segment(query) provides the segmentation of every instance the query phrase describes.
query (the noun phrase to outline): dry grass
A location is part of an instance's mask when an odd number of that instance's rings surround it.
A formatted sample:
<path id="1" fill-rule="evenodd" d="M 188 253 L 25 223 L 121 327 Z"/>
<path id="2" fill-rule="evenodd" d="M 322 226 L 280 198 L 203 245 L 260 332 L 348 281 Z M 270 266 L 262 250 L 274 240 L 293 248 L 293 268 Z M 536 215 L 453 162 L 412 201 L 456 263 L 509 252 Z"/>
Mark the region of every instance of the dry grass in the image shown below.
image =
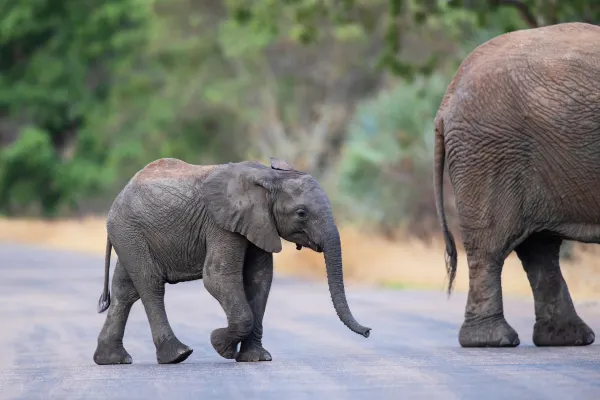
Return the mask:
<path id="1" fill-rule="evenodd" d="M 443 247 L 440 242 L 428 245 L 416 240 L 407 240 L 400 242 L 392 242 L 364 233 L 352 228 L 343 228 L 341 232 L 343 246 L 344 274 L 347 281 L 403 287 L 428 288 L 444 290 L 446 284 L 443 251 Z M 104 255 L 106 232 L 103 218 L 94 217 L 75 221 L 59 221 L 53 222 L 30 220 L 14 220 L 0 219 L 0 241 L 32 244 L 45 247 Z M 574 259 L 568 262 L 563 262 L 563 273 L 576 300 L 596 298 L 600 292 L 600 266 L 596 260 L 597 247 L 578 245 L 574 251 L 575 255 Z M 278 273 L 314 278 L 325 278 L 325 272 L 323 256 L 308 250 L 296 251 L 294 245 L 284 242 L 284 250 L 275 256 L 275 263 Z M 516 256 L 511 255 L 505 264 L 503 272 L 503 292 L 507 294 L 531 296 L 531 291 L 524 272 Z M 455 289 L 463 292 L 468 286 L 468 272 L 464 251 L 459 250 L 459 262 Z"/>

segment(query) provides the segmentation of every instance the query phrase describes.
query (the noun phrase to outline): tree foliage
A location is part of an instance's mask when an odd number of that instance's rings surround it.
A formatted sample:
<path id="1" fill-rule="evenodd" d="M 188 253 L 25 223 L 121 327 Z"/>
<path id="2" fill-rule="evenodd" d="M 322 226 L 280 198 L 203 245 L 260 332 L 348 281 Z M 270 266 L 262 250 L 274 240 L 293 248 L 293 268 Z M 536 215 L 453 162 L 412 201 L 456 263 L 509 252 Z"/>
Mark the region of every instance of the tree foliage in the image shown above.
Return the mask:
<path id="1" fill-rule="evenodd" d="M 259 1 L 250 3 L 242 0 L 229 0 L 233 16 L 236 21 L 275 36 L 282 34 L 293 38 L 304 44 L 311 44 L 330 34 L 354 40 L 369 35 L 382 35 L 385 41 L 378 65 L 397 75 L 412 77 L 416 74 L 431 73 L 436 66 L 437 59 L 434 55 L 424 63 L 417 65 L 401 58 L 401 37 L 410 29 L 420 26 L 451 28 L 448 32 L 456 34 L 470 24 L 478 28 L 486 28 L 492 19 L 498 18 L 498 10 L 511 9 L 519 18 L 504 18 L 503 32 L 565 22 L 581 21 L 595 24 L 600 22 L 600 2 L 587 0 L 385 0 L 342 0 L 338 1 L 316 0 Z"/>
<path id="2" fill-rule="evenodd" d="M 243 0 L 25 0 L 0 3 L 0 213 L 13 214 L 41 212 L 49 216 L 91 204 L 89 199 L 98 199 L 103 209 L 132 174 L 150 161 L 160 157 L 174 157 L 197 163 L 215 163 L 251 158 L 263 160 L 277 156 L 329 183 L 347 209 L 382 223 L 382 214 L 372 215 L 376 203 L 391 214 L 396 200 L 401 199 L 393 224 L 419 214 L 415 193 L 428 197 L 426 192 L 403 193 L 405 187 L 428 181 L 430 121 L 442 90 L 462 58 L 479 43 L 503 32 L 559 22 L 580 20 L 596 23 L 600 20 L 599 3 L 581 0 L 258 0 L 250 2 Z M 364 121 L 372 121 L 376 133 L 369 133 Z M 413 139 L 407 146 L 403 134 Z"/>
<path id="3" fill-rule="evenodd" d="M 114 84 L 113 73 L 126 62 L 130 54 L 144 39 L 143 27 L 148 17 L 145 2 L 134 0 L 101 0 L 97 1 L 71 0 L 25 0 L 17 2 L 2 1 L 0 9 L 0 123 L 2 127 L 0 138 L 4 144 L 12 143 L 0 152 L 1 177 L 0 206 L 6 213 L 30 203 L 38 202 L 45 214 L 54 214 L 63 202 L 72 202 L 78 193 L 93 191 L 101 182 L 101 169 L 107 154 L 102 138 L 86 129 L 93 114 L 100 112 L 109 97 Z"/>

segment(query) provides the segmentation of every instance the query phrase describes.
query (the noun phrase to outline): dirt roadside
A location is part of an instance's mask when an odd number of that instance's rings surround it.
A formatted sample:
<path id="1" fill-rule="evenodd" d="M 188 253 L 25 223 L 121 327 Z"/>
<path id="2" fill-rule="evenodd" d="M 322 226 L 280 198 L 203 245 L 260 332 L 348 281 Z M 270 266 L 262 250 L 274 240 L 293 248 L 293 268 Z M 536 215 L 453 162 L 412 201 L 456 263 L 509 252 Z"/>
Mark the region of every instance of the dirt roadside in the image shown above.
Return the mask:
<path id="1" fill-rule="evenodd" d="M 446 282 L 442 242 L 429 245 L 415 240 L 392 242 L 360 232 L 352 228 L 342 228 L 341 233 L 345 281 L 381 285 L 398 289 L 409 288 L 427 288 L 444 291 Z M 104 255 L 106 232 L 104 218 L 94 217 L 79 220 L 47 221 L 15 219 L 0 219 L 0 241 L 35 245 L 50 248 Z M 562 271 L 575 301 L 582 301 L 600 298 L 600 264 L 597 260 L 600 250 L 593 246 L 576 244 L 574 260 L 562 263 Z M 284 241 L 284 250 L 275 256 L 275 268 L 280 274 L 322 279 L 326 278 L 323 256 L 306 249 L 296 251 L 295 246 Z M 513 253 L 506 261 L 502 278 L 503 294 L 508 295 L 531 296 L 531 290 L 519 261 Z M 459 263 L 455 291 L 465 291 L 468 287 L 468 272 L 464 251 L 459 248 Z"/>

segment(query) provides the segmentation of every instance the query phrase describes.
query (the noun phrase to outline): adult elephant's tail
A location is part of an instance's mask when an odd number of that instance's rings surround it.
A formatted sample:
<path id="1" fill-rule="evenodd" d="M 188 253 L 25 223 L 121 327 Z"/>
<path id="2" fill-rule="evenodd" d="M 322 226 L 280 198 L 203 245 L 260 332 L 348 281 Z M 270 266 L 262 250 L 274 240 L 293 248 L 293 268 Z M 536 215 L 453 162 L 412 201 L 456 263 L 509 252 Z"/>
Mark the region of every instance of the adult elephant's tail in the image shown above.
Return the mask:
<path id="1" fill-rule="evenodd" d="M 105 257 L 105 264 L 104 289 L 102 294 L 99 299 L 97 309 L 98 313 L 101 313 L 107 310 L 110 305 L 109 277 L 110 260 L 112 248 L 112 244 L 107 236 L 106 250 Z"/>
<path id="2" fill-rule="evenodd" d="M 445 254 L 445 260 L 447 273 L 449 281 L 448 286 L 448 296 L 451 295 L 453 283 L 456 275 L 457 265 L 457 252 L 454 238 L 448 227 L 444 208 L 443 191 L 443 177 L 445 161 L 444 129 L 442 116 L 438 115 L 435 120 L 435 137 L 434 160 L 434 189 L 437 213 L 441 223 L 446 247 Z"/>

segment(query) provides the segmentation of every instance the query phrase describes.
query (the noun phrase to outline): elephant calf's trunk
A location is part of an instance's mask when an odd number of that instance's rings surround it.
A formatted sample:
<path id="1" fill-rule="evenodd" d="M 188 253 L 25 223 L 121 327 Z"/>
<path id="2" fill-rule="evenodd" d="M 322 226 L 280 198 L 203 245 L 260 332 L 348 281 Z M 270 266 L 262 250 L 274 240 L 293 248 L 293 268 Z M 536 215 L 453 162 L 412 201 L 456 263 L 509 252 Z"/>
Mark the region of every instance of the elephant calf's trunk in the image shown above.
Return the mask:
<path id="1" fill-rule="evenodd" d="M 329 289 L 334 307 L 339 318 L 350 330 L 367 338 L 369 337 L 371 328 L 365 327 L 358 323 L 354 318 L 350 310 L 346 299 L 343 280 L 341 249 L 341 245 L 338 231 L 334 227 L 330 232 L 325 241 L 323 247 L 327 273 Z"/>

